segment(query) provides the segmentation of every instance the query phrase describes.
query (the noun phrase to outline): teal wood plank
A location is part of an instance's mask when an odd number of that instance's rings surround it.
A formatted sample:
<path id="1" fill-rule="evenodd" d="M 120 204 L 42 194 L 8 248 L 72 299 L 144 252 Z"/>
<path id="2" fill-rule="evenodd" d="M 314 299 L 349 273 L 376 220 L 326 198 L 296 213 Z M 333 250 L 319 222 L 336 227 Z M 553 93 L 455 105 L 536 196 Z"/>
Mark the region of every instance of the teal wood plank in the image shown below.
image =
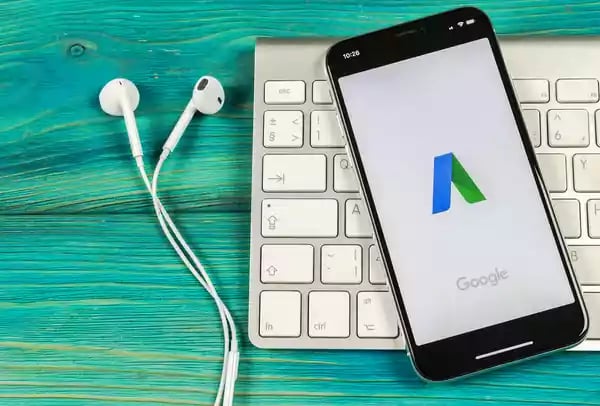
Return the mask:
<path id="1" fill-rule="evenodd" d="M 222 344 L 217 314 L 211 301 L 167 246 L 152 218 L 144 214 L 106 214 L 88 215 L 0 216 L 2 271 L 0 277 L 0 405 L 136 404 L 151 405 L 209 404 L 217 388 Z M 366 351 L 278 351 L 253 348 L 246 338 L 248 229 L 247 213 L 181 213 L 176 217 L 184 226 L 182 230 L 199 252 L 239 325 L 242 344 L 238 405 L 449 405 L 503 404 L 544 405 L 600 404 L 600 354 L 564 353 L 510 367 L 456 383 L 436 385 L 422 383 L 415 375 L 404 352 Z"/>
<path id="2" fill-rule="evenodd" d="M 121 120 L 102 115 L 97 106 L 96 94 L 107 80 L 120 74 L 137 82 L 143 95 L 138 115 L 149 167 L 185 103 L 195 78 L 209 72 L 224 80 L 229 104 L 219 116 L 195 120 L 164 172 L 164 198 L 203 259 L 239 323 L 243 342 L 238 405 L 399 405 L 554 404 L 559 405 L 600 404 L 600 354 L 563 353 L 448 385 L 427 385 L 417 380 L 403 353 L 352 351 L 275 351 L 254 349 L 246 340 L 246 332 L 253 49 L 255 36 L 344 36 L 389 25 L 458 5 L 455 1 L 393 0 L 357 1 L 174 1 L 83 2 L 71 0 L 0 1 L 0 287 L 0 405 L 146 405 L 211 404 L 218 381 L 221 342 L 215 308 L 174 256 L 159 233 L 129 154 Z M 599 34 L 600 7 L 596 1 L 522 0 L 475 2 L 490 14 L 500 34 Z"/>
<path id="3" fill-rule="evenodd" d="M 252 111 L 251 107 L 254 40 L 256 36 L 344 36 L 378 28 L 459 5 L 457 1 L 334 1 L 308 2 L 296 0 L 242 1 L 129 1 L 125 3 L 103 0 L 90 3 L 71 0 L 21 0 L 1 2 L 0 12 L 0 213 L 149 212 L 150 208 L 141 191 L 135 170 L 130 161 L 122 120 L 106 116 L 99 110 L 96 99 L 98 91 L 106 81 L 116 76 L 126 76 L 139 84 L 142 100 L 138 112 L 140 129 L 151 167 L 163 142 L 184 106 L 194 82 L 204 72 L 221 77 L 227 89 L 227 106 L 220 116 L 195 120 L 178 149 L 176 162 L 169 163 L 164 181 L 172 203 L 178 210 L 246 210 L 248 206 Z M 595 0 L 571 1 L 559 0 L 475 1 L 490 13 L 499 33 L 540 34 L 600 34 L 600 8 Z"/>

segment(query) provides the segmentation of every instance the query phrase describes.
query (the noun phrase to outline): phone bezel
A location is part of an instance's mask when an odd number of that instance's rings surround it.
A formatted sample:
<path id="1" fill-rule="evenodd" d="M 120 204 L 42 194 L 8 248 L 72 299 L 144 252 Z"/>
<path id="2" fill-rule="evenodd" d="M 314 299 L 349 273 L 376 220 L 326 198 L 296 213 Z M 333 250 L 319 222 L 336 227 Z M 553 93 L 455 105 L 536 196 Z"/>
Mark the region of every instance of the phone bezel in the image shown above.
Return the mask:
<path id="1" fill-rule="evenodd" d="M 557 222 L 552 210 L 550 198 L 545 188 L 530 140 L 490 20 L 482 11 L 471 7 L 465 7 L 338 42 L 329 49 L 326 56 L 326 65 L 335 100 L 347 136 L 349 151 L 358 173 L 363 195 L 373 223 L 375 236 L 386 266 L 388 279 L 401 319 L 407 346 L 416 371 L 425 379 L 433 381 L 448 380 L 505 364 L 575 345 L 584 339 L 588 326 L 588 316 Z M 339 78 L 345 76 L 476 40 L 483 38 L 489 40 L 495 59 L 543 205 L 575 299 L 574 303 L 419 346 L 415 342 L 408 317 L 390 259 L 389 251 L 383 236 L 371 193 L 338 82 Z M 478 359 L 478 355 L 490 353 L 531 341 L 533 344 Z M 360 54 L 346 59 L 343 55 L 356 51 Z M 466 25 L 466 20 L 475 19 L 475 23 Z M 462 28 L 455 25 L 459 21 L 463 21 Z"/>

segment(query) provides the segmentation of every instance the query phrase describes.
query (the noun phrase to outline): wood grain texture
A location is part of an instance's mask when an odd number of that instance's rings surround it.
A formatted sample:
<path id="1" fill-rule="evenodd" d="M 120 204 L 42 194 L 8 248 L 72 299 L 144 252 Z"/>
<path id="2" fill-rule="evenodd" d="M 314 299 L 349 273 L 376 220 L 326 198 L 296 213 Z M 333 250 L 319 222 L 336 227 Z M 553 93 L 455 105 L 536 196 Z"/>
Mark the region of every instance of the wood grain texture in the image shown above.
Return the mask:
<path id="1" fill-rule="evenodd" d="M 4 216 L 0 229 L 4 242 L 0 250 L 4 271 L 0 273 L 2 322 L 0 345 L 0 399 L 45 404 L 100 402 L 159 404 L 209 404 L 216 386 L 220 364 L 221 343 L 216 312 L 211 302 L 164 243 L 152 218 L 144 214 L 106 214 L 87 215 Z M 589 354 L 562 354 L 449 385 L 426 385 L 416 378 L 405 355 L 397 352 L 276 351 L 258 350 L 243 340 L 238 405 L 377 404 L 428 404 L 445 405 L 455 400 L 461 404 L 477 404 L 480 399 L 494 403 L 597 404 L 600 397 L 600 376 L 597 356 Z M 177 216 L 192 244 L 203 248 L 199 252 L 214 276 L 216 284 L 238 321 L 245 320 L 247 292 L 248 221 L 246 213 L 186 213 Z M 246 326 L 241 322 L 241 335 L 246 336 Z"/>
<path id="2" fill-rule="evenodd" d="M 459 3 L 443 1 L 401 1 L 345 2 L 267 1 L 128 1 L 126 5 L 108 0 L 93 1 L 93 5 L 73 0 L 30 0 L 8 1 L 1 2 L 0 63 L 0 140 L 2 148 L 0 166 L 0 213 L 149 212 L 149 206 L 130 161 L 122 121 L 102 114 L 97 105 L 97 92 L 106 81 L 116 76 L 126 76 L 137 83 L 143 96 L 138 112 L 139 124 L 147 155 L 154 158 L 190 95 L 192 83 L 204 72 L 220 76 L 227 89 L 227 108 L 220 116 L 195 120 L 177 151 L 178 159 L 168 162 L 164 185 L 169 192 L 169 206 L 181 210 L 198 209 L 247 210 L 250 178 L 253 49 L 255 36 L 343 36 L 377 28 L 448 8 Z M 482 2 L 501 33 L 567 34 L 599 32 L 600 9 L 595 1 L 580 1 L 576 4 L 561 0 L 543 1 Z"/>
<path id="3" fill-rule="evenodd" d="M 563 353 L 452 384 L 428 385 L 417 380 L 404 353 L 353 351 L 271 351 L 252 348 L 246 337 L 253 50 L 255 36 L 343 36 L 377 28 L 456 6 L 455 1 L 393 0 L 368 1 L 150 1 L 0 0 L 0 205 L 0 405 L 210 405 L 217 387 L 221 358 L 219 323 L 212 303 L 178 261 L 159 232 L 129 154 L 122 121 L 102 115 L 95 100 L 102 85 L 114 76 L 124 76 L 136 81 L 142 94 L 138 120 L 148 160 L 154 158 L 185 103 L 195 79 L 205 72 L 222 78 L 227 90 L 228 105 L 221 115 L 194 120 L 161 179 L 166 203 L 206 265 L 240 325 L 243 344 L 237 405 L 477 405 L 483 403 L 497 405 L 600 405 L 600 354 Z M 499 33 L 542 34 L 600 34 L 600 5 L 596 1 L 522 0 L 478 2 L 491 16 Z"/>

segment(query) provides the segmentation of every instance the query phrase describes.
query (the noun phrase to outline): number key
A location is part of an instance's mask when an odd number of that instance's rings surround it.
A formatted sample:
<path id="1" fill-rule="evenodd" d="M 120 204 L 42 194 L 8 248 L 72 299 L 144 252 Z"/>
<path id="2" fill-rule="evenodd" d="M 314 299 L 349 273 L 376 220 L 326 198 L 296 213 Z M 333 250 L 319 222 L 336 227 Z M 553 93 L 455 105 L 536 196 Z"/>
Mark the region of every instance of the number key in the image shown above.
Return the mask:
<path id="1" fill-rule="evenodd" d="M 303 115 L 301 111 L 265 111 L 264 115 L 263 132 L 263 145 L 266 147 L 301 147 L 303 144 Z"/>
<path id="2" fill-rule="evenodd" d="M 523 110 L 522 113 L 523 117 L 529 136 L 534 147 L 538 147 L 541 145 L 540 116 L 540 112 L 537 110 Z"/>
<path id="3" fill-rule="evenodd" d="M 588 112 L 585 110 L 548 110 L 548 139 L 550 147 L 579 147 L 589 145 L 589 127 Z"/>
<path id="4" fill-rule="evenodd" d="M 340 126 L 339 126 L 335 111 L 317 111 L 319 110 L 311 112 L 310 142 L 313 147 L 344 147 L 345 143 Z"/>

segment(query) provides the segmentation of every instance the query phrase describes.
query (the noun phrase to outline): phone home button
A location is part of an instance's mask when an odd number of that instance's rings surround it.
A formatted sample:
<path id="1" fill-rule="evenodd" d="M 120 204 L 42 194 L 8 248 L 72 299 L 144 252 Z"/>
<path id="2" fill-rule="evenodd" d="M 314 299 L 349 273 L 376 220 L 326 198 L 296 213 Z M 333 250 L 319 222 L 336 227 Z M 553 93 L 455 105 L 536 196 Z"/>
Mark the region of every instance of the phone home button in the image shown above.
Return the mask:
<path id="1" fill-rule="evenodd" d="M 528 346 L 533 345 L 534 341 L 528 341 L 519 344 L 507 347 L 501 349 L 486 353 L 475 356 L 475 360 L 479 360 L 493 356 L 503 353 L 521 348 Z"/>

